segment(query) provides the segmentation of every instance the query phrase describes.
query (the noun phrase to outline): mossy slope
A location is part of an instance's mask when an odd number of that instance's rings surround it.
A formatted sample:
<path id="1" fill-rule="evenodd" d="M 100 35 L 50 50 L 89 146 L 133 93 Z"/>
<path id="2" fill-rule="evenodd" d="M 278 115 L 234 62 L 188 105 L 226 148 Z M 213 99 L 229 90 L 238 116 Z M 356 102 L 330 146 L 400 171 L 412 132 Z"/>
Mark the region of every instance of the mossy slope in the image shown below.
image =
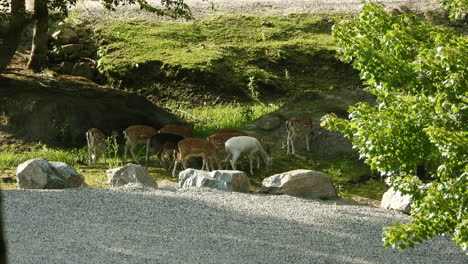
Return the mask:
<path id="1" fill-rule="evenodd" d="M 99 52 L 102 56 L 99 62 L 100 69 L 112 82 L 120 84 L 126 88 L 141 89 L 150 88 L 156 83 L 164 86 L 183 83 L 221 93 L 237 93 L 242 92 L 249 95 L 248 84 L 253 85 L 265 95 L 281 94 L 285 95 L 307 90 L 321 90 L 334 86 L 344 71 L 350 71 L 349 67 L 335 60 L 331 32 L 332 23 L 330 18 L 313 16 L 309 14 L 292 14 L 287 16 L 270 16 L 264 17 L 233 15 L 214 16 L 200 20 L 183 23 L 168 22 L 162 23 L 143 21 L 113 20 L 97 25 L 96 33 L 103 44 Z"/>

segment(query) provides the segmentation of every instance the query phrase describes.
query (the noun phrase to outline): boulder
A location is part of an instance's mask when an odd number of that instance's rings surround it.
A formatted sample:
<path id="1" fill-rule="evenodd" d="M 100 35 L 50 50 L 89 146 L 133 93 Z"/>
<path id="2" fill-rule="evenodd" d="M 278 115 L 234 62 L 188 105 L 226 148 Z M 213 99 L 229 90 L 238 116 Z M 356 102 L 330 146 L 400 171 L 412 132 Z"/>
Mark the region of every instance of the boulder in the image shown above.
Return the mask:
<path id="1" fill-rule="evenodd" d="M 122 167 L 107 170 L 108 184 L 112 187 L 118 187 L 123 186 L 129 184 L 142 184 L 142 185 L 154 188 L 158 188 L 157 182 L 148 172 L 145 168 L 139 165 L 130 163 Z"/>
<path id="2" fill-rule="evenodd" d="M 324 199 L 331 199 L 338 198 L 336 191 L 328 175 L 318 172 L 310 170 L 294 170 L 270 176 L 262 181 L 262 192 L 270 194 L 286 194 L 299 197 L 317 199 L 317 198 Z"/>
<path id="3" fill-rule="evenodd" d="M 260 119 L 257 123 L 257 126 L 263 130 L 268 131 L 274 130 L 280 127 L 282 123 L 282 119 L 280 117 L 273 115 Z"/>
<path id="4" fill-rule="evenodd" d="M 95 75 L 95 71 L 92 64 L 90 63 L 85 62 L 81 62 L 75 64 L 72 70 L 72 75 L 79 76 L 89 79 L 89 80 L 93 80 Z"/>
<path id="5" fill-rule="evenodd" d="M 201 188 L 203 187 L 216 189 L 225 191 L 238 192 L 249 193 L 250 183 L 249 179 L 245 173 L 245 172 L 234 170 L 225 170 L 211 171 L 211 172 L 200 170 L 191 169 L 187 169 L 179 173 L 179 188 L 183 188 L 196 187 Z"/>
<path id="6" fill-rule="evenodd" d="M 390 209 L 403 212 L 409 214 L 411 210 L 411 196 L 409 195 L 403 195 L 400 191 L 396 191 L 392 188 L 391 188 L 386 192 L 384 193 L 381 202 L 381 208 L 388 209 Z"/>
<path id="7" fill-rule="evenodd" d="M 72 29 L 68 27 L 64 27 L 61 29 L 56 31 L 52 34 L 52 38 L 58 41 L 62 44 L 69 44 L 76 43 L 79 39 L 79 37 L 76 32 Z"/>
<path id="8" fill-rule="evenodd" d="M 68 45 L 63 45 L 59 50 L 58 48 L 59 54 L 62 54 L 68 57 L 77 58 L 79 57 L 78 53 L 79 54 L 82 49 L 83 51 L 83 45 L 81 44 L 66 44 Z"/>
<path id="9" fill-rule="evenodd" d="M 24 162 L 17 167 L 17 181 L 20 188 L 25 189 L 53 189 L 74 188 L 86 186 L 83 175 L 79 174 L 73 167 L 62 162 L 51 162 L 38 158 L 39 159 L 34 159 Z"/>
<path id="10" fill-rule="evenodd" d="M 61 62 L 59 66 L 58 71 L 63 74 L 68 74 L 68 75 L 72 74 L 72 72 L 74 68 L 75 64 L 71 62 Z"/>

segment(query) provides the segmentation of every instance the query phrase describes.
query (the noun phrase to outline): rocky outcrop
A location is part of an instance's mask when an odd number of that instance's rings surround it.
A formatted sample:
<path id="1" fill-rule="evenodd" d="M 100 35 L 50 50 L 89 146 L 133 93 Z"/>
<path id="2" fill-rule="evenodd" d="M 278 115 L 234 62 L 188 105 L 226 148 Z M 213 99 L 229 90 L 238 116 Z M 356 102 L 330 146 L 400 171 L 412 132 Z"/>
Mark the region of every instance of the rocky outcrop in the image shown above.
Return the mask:
<path id="1" fill-rule="evenodd" d="M 108 184 L 112 187 L 120 187 L 129 184 L 140 184 L 148 187 L 157 188 L 158 186 L 156 181 L 148 172 L 145 168 L 139 165 L 133 164 L 130 163 L 122 167 L 107 170 Z"/>
<path id="2" fill-rule="evenodd" d="M 122 138 L 122 131 L 129 126 L 137 124 L 148 125 L 158 128 L 170 123 L 175 124 L 181 123 L 179 119 L 153 104 L 144 97 L 136 94 L 97 85 L 83 78 L 69 76 L 39 77 L 27 72 L 0 75 L 0 112 L 5 118 L 2 129 L 13 132 L 16 137 L 26 140 L 32 140 L 54 145 L 77 146 L 86 144 L 85 133 L 89 128 L 95 127 L 100 129 L 108 136 L 114 131 Z"/>
<path id="3" fill-rule="evenodd" d="M 91 33 L 86 31 L 84 28 L 75 28 L 66 23 L 60 23 L 56 31 L 51 34 L 51 42 L 53 43 L 54 49 L 49 52 L 49 61 L 56 64 L 51 65 L 51 68 L 56 71 L 63 74 L 69 74 L 86 78 L 90 80 L 96 80 L 97 72 L 96 65 L 97 56 L 96 54 L 97 48 L 94 42 L 91 38 Z"/>
<path id="4" fill-rule="evenodd" d="M 211 172 L 200 170 L 191 169 L 187 169 L 179 173 L 179 188 L 187 188 L 191 187 L 206 188 L 211 188 L 226 191 L 249 193 L 250 181 L 245 172 L 233 170 L 227 170 L 211 171 Z"/>
<path id="5" fill-rule="evenodd" d="M 79 174 L 73 167 L 61 162 L 50 162 L 40 158 L 29 160 L 19 165 L 16 172 L 18 185 L 22 189 L 53 189 L 74 188 L 86 186 L 83 175 Z"/>
<path id="6" fill-rule="evenodd" d="M 331 199 L 338 198 L 336 191 L 328 175 L 318 172 L 310 170 L 294 170 L 287 172 L 273 175 L 263 180 L 262 185 L 262 192 L 270 194 L 285 194 L 299 197 L 317 199 Z"/>
<path id="7" fill-rule="evenodd" d="M 411 210 L 411 196 L 409 195 L 403 195 L 400 191 L 396 191 L 392 188 L 391 188 L 386 192 L 384 193 L 381 202 L 381 207 L 385 209 L 389 209 L 398 211 L 403 212 L 409 214 Z"/>

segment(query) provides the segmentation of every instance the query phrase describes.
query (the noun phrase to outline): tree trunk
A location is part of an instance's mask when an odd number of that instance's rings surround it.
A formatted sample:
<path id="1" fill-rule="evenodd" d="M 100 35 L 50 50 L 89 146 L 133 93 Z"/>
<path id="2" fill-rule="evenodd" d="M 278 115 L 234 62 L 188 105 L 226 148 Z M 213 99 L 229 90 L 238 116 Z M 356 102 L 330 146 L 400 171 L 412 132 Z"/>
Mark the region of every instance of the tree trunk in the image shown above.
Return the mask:
<path id="1" fill-rule="evenodd" d="M 39 72 L 47 66 L 48 60 L 47 56 L 48 48 L 48 0 L 34 0 L 34 28 L 32 46 L 31 55 L 27 67 L 35 72 Z"/>
<path id="2" fill-rule="evenodd" d="M 16 51 L 19 44 L 22 32 L 27 22 L 25 4 L 25 0 L 11 0 L 11 19 L 9 24 L 7 27 L 5 34 L 0 36 L 0 74 L 7 67 L 14 55 Z"/>

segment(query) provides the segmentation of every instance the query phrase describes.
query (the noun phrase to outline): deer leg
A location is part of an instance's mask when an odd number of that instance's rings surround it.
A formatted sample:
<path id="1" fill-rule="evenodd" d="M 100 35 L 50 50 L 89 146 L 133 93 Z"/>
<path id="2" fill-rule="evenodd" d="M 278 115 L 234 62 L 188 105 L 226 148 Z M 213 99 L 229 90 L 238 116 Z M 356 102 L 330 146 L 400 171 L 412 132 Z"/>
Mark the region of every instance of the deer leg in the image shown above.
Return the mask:
<path id="1" fill-rule="evenodd" d="M 173 177 L 175 177 L 175 174 L 178 162 L 179 161 L 175 160 L 174 166 L 172 174 Z"/>
<path id="2" fill-rule="evenodd" d="M 251 175 L 253 175 L 253 171 L 252 166 L 253 168 L 252 164 L 253 166 L 253 156 L 251 155 L 248 156 L 250 165 L 250 171 Z"/>
<path id="3" fill-rule="evenodd" d="M 306 141 L 307 151 L 310 152 L 311 151 L 310 148 L 310 135 L 308 134 L 306 134 Z"/>
<path id="4" fill-rule="evenodd" d="M 138 164 L 139 164 L 139 163 L 135 155 L 133 149 L 134 151 L 135 146 L 133 146 L 129 149 L 135 162 Z"/>
<path id="5" fill-rule="evenodd" d="M 232 160 L 231 158 L 230 163 L 231 165 L 233 170 L 236 170 L 236 162 L 240 155 L 241 154 L 235 153 L 233 154 L 232 155 Z"/>

